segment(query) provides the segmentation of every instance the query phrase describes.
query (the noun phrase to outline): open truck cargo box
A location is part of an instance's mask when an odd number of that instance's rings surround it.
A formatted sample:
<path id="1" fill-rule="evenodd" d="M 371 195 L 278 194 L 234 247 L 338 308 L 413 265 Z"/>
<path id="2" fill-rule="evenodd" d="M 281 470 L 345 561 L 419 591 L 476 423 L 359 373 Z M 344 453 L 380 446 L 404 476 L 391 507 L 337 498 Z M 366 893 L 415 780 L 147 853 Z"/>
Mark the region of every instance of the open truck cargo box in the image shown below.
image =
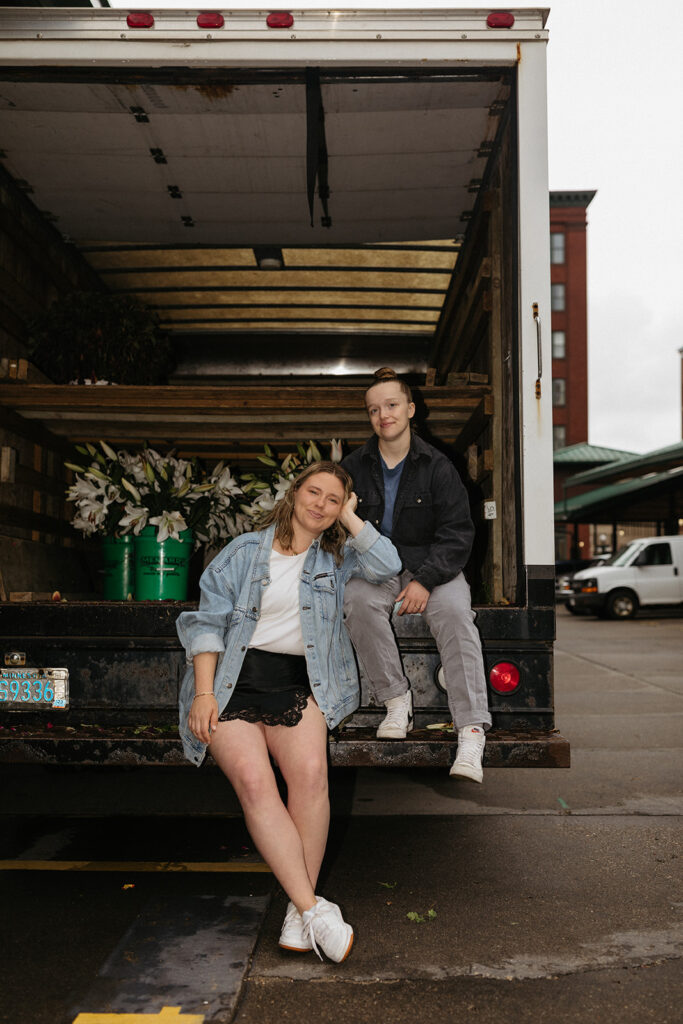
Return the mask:
<path id="1" fill-rule="evenodd" d="M 288 30 L 269 28 L 265 11 L 224 12 L 224 28 L 203 31 L 194 12 L 155 11 L 151 27 L 131 30 L 124 11 L 4 10 L 0 22 L 0 324 L 1 563 L 6 598 L 22 592 L 26 600 L 0 604 L 0 638 L 6 675 L 48 667 L 68 670 L 68 707 L 36 713 L 5 702 L 0 733 L 0 759 L 66 763 L 180 763 L 174 724 L 183 661 L 173 623 L 185 604 L 105 603 L 95 594 L 89 546 L 76 538 L 63 497 L 73 444 L 105 440 L 116 448 L 154 447 L 250 467 L 267 442 L 283 456 L 300 440 L 342 438 L 349 450 L 369 436 L 362 400 L 369 373 L 390 364 L 415 387 L 423 436 L 449 451 L 468 486 L 478 538 L 468 570 L 488 670 L 503 660 L 519 669 L 520 685 L 510 693 L 490 692 L 494 724 L 486 754 L 488 764 L 567 766 L 569 745 L 554 730 L 552 683 L 554 601 L 551 390 L 542 368 L 551 364 L 540 324 L 549 321 L 548 212 L 545 98 L 545 10 L 513 11 L 511 28 L 488 23 L 486 10 L 452 11 L 433 7 L 412 11 L 296 10 Z M 91 387 L 51 383 L 26 360 L 30 321 L 58 296 L 72 290 L 105 290 L 133 296 L 156 311 L 175 344 L 176 368 L 167 385 Z M 453 735 L 426 727 L 448 721 L 435 644 L 420 620 L 412 617 L 394 623 L 417 703 L 417 732 L 405 744 L 373 740 L 378 715 L 363 679 L 362 708 L 329 743 L 334 764 L 447 764 L 454 749 Z M 53 589 L 67 595 L 66 603 L 30 600 Z"/>

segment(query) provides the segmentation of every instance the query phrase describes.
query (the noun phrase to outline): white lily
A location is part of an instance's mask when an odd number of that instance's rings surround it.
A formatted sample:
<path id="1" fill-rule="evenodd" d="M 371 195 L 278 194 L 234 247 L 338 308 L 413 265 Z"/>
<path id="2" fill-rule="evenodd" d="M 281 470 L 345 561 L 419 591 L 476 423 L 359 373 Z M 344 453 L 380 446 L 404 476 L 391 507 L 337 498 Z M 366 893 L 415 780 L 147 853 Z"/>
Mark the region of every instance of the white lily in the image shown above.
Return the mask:
<path id="1" fill-rule="evenodd" d="M 81 515 L 77 514 L 72 521 L 74 528 L 82 532 L 87 536 L 92 536 L 97 532 L 98 526 L 95 521 Z"/>
<path id="2" fill-rule="evenodd" d="M 332 439 L 330 443 L 331 447 L 330 456 L 331 461 L 336 462 L 341 462 L 342 458 L 342 443 L 341 439 Z"/>
<path id="3" fill-rule="evenodd" d="M 225 492 L 230 495 L 238 495 L 243 493 L 236 480 L 232 475 L 229 467 L 225 467 L 216 480 L 216 488 L 220 491 Z"/>
<path id="4" fill-rule="evenodd" d="M 282 499 L 289 489 L 290 489 L 292 481 L 283 477 L 279 477 L 276 484 L 276 488 L 273 503 L 275 503 Z"/>
<path id="5" fill-rule="evenodd" d="M 118 461 L 127 477 L 132 477 L 136 484 L 142 485 L 146 485 L 146 479 L 139 455 L 132 455 L 125 451 L 119 451 L 117 454 Z"/>
<path id="6" fill-rule="evenodd" d="M 191 463 L 185 460 L 181 460 L 173 458 L 168 458 L 167 465 L 173 470 L 173 487 L 177 490 L 181 489 L 185 483 L 191 480 L 192 472 Z"/>
<path id="7" fill-rule="evenodd" d="M 106 518 L 106 506 L 99 502 L 86 500 L 79 503 L 78 511 L 73 521 L 73 525 L 78 529 L 89 535 L 99 531 L 102 527 Z"/>
<path id="8" fill-rule="evenodd" d="M 275 506 L 275 498 L 271 492 L 264 492 L 257 500 L 254 504 L 258 510 L 264 511 L 268 512 Z"/>
<path id="9" fill-rule="evenodd" d="M 158 526 L 157 541 L 160 543 L 169 538 L 178 539 L 181 532 L 188 529 L 187 524 L 181 513 L 178 511 L 170 512 L 164 511 L 161 515 L 152 517 L 148 521 L 150 525 Z"/>
<path id="10" fill-rule="evenodd" d="M 132 526 L 133 534 L 138 536 L 147 524 L 149 513 L 146 508 L 139 506 L 135 506 L 130 502 L 126 502 L 125 511 L 119 523 L 119 527 L 124 534 L 129 532 Z"/>

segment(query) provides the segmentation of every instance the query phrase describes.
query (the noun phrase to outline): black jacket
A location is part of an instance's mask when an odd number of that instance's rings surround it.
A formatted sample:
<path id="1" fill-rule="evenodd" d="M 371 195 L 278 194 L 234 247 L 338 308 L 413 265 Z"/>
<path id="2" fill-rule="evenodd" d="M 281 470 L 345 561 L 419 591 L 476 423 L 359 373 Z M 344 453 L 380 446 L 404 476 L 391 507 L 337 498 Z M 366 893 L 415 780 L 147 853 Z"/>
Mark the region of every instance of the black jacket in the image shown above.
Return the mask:
<path id="1" fill-rule="evenodd" d="M 429 590 L 454 578 L 464 567 L 470 555 L 474 534 L 467 494 L 458 473 L 447 457 L 414 434 L 399 483 L 393 515 L 391 539 L 399 552 L 404 568 L 412 572 L 416 580 Z M 355 491 L 359 499 L 357 514 L 379 528 L 384 512 L 384 486 L 377 439 L 374 435 L 363 446 L 349 454 L 341 463 L 353 479 Z"/>

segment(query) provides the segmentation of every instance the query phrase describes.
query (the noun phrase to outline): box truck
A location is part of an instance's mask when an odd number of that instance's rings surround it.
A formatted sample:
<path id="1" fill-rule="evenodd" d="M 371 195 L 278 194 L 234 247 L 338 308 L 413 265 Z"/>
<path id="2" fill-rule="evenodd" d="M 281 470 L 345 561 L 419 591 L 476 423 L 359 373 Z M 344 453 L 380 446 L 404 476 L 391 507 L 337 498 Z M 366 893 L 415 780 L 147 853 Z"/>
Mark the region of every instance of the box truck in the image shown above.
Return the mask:
<path id="1" fill-rule="evenodd" d="M 104 601 L 92 581 L 92 548 L 74 532 L 64 497 L 75 444 L 134 450 L 143 445 L 229 464 L 236 473 L 252 466 L 266 443 L 283 456 L 300 441 L 342 438 L 347 452 L 370 435 L 362 397 L 372 370 L 390 364 L 414 386 L 424 436 L 450 453 L 468 487 L 477 536 L 468 574 L 483 645 L 494 726 L 485 752 L 491 766 L 568 766 L 569 746 L 555 728 L 553 701 L 554 580 L 546 88 L 546 10 L 355 9 L 301 4 L 294 10 L 191 11 L 3 9 L 0 22 L 0 429 L 1 449 L 0 759 L 48 764 L 177 764 L 183 761 L 175 731 L 178 687 L 184 667 L 174 621 L 194 601 Z M 131 296 L 155 311 L 173 343 L 177 365 L 164 384 L 110 383 L 56 382 L 32 363 L 27 345 L 34 317 L 72 292 Z M 394 623 L 415 696 L 416 728 L 407 741 L 377 741 L 373 733 L 380 716 L 362 679 L 362 709 L 329 740 L 333 765 L 448 765 L 454 752 L 436 646 L 419 616 L 405 616 Z"/>

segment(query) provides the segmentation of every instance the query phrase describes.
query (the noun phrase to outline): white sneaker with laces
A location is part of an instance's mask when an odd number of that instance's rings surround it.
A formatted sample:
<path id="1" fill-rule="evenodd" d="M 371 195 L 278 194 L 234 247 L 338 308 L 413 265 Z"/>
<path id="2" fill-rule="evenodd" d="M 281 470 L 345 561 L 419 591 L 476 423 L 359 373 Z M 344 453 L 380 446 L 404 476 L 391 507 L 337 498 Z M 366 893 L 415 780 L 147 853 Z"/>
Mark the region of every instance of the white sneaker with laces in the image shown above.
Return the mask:
<path id="1" fill-rule="evenodd" d="M 482 726 L 473 725 L 464 727 L 458 730 L 458 739 L 457 754 L 449 774 L 454 777 L 466 779 L 479 783 L 483 782 L 482 758 L 486 740 L 485 732 Z"/>
<path id="2" fill-rule="evenodd" d="M 322 961 L 322 957 L 318 945 L 328 958 L 338 963 L 344 961 L 351 951 L 354 935 L 352 927 L 344 922 L 339 907 L 321 897 L 316 896 L 316 905 L 302 914 L 304 939 L 310 941 L 311 945 Z"/>
<path id="3" fill-rule="evenodd" d="M 376 737 L 382 739 L 404 739 L 407 733 L 413 730 L 413 706 L 412 693 L 409 689 L 404 695 L 390 699 L 385 702 L 387 713 L 377 730 Z"/>
<path id="4" fill-rule="evenodd" d="M 279 940 L 280 948 L 296 952 L 303 952 L 310 951 L 313 947 L 309 938 L 304 938 L 304 923 L 301 915 L 294 904 L 289 901 Z"/>

